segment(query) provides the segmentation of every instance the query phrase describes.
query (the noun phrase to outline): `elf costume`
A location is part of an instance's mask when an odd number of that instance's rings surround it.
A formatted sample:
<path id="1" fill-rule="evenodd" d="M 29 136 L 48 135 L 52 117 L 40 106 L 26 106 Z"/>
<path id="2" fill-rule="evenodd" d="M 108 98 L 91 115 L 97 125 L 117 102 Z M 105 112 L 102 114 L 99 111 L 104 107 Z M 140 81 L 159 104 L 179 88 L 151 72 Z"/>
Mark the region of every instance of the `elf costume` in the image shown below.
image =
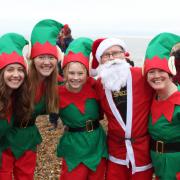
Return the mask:
<path id="1" fill-rule="evenodd" d="M 12 172 L 15 178 L 24 179 L 33 179 L 33 175 L 36 162 L 34 159 L 36 158 L 35 153 L 37 144 L 41 143 L 41 137 L 37 128 L 34 124 L 33 119 L 30 119 L 28 123 L 24 126 L 22 126 L 13 120 L 14 118 L 12 112 L 9 112 L 6 119 L 0 121 L 0 129 L 1 127 L 0 136 L 0 152 L 2 155 L 0 154 L 1 162 L 0 167 L 0 179 L 12 179 Z M 28 44 L 24 37 L 18 34 L 13 33 L 9 33 L 4 35 L 0 39 L 0 68 L 2 69 L 8 65 L 14 63 L 18 63 L 22 65 L 27 69 L 27 65 L 23 57 L 22 52 L 23 47 Z"/>
<path id="2" fill-rule="evenodd" d="M 151 142 L 151 153 L 152 163 L 155 170 L 155 174 L 159 177 L 160 180 L 173 180 L 180 179 L 180 117 L 180 86 L 178 86 L 178 91 L 174 93 L 165 100 L 158 101 L 156 97 L 154 97 L 152 105 L 151 110 L 148 127 L 152 139 Z M 174 56 L 170 56 L 171 50 L 174 45 L 180 42 L 180 36 L 174 34 L 168 33 L 161 33 L 152 39 L 147 48 L 144 66 L 144 73 L 146 77 L 148 71 L 154 68 L 160 69 L 167 72 L 171 76 L 175 75 L 176 71 L 174 63 Z"/>
<path id="3" fill-rule="evenodd" d="M 65 85 L 59 86 L 60 104 L 60 117 L 65 125 L 68 127 L 64 134 L 61 138 L 58 145 L 57 149 L 57 153 L 58 157 L 63 157 L 64 161 L 63 162 L 62 173 L 60 179 L 64 179 L 68 180 L 72 179 L 76 180 L 90 179 L 97 180 L 104 179 L 105 167 L 106 163 L 104 158 L 107 158 L 106 136 L 103 129 L 99 123 L 100 117 L 100 111 L 97 94 L 93 88 L 94 79 L 88 77 L 80 92 L 75 93 L 71 92 L 67 89 Z M 63 63 L 63 70 L 70 62 L 78 62 L 84 65 L 88 73 L 89 65 L 88 58 L 91 51 L 92 40 L 85 38 L 78 38 L 71 43 L 68 48 L 65 55 Z"/>
<path id="4" fill-rule="evenodd" d="M 10 164 L 15 164 L 17 170 L 18 171 L 14 173 L 18 179 L 19 176 L 22 180 L 25 179 L 33 179 L 36 162 L 36 155 L 37 145 L 42 142 L 42 138 L 35 124 L 35 120 L 38 115 L 44 114 L 46 113 L 45 94 L 44 96 L 45 88 L 45 84 L 41 83 L 37 89 L 35 93 L 35 102 L 34 111 L 31 119 L 28 124 L 22 127 L 15 124 L 11 130 L 6 137 L 5 143 L 3 143 L 3 149 L 7 149 L 4 154 L 4 167 L 5 169 L 9 168 L 9 171 L 12 171 L 13 167 Z M 33 30 L 31 35 L 32 49 L 29 49 L 29 53 L 30 54 L 26 55 L 32 59 L 39 55 L 44 54 L 51 54 L 58 59 L 60 54 L 59 50 L 55 44 L 58 33 L 62 25 L 56 21 L 47 19 L 49 20 L 43 20 L 36 24 Z M 7 46 L 8 48 L 13 46 L 9 46 L 9 41 L 6 40 Z M 16 38 L 12 38 L 11 42 L 14 42 Z M 20 43 L 19 38 L 16 42 L 17 44 Z M 22 55 L 22 46 L 20 51 Z M 10 147 L 11 151 L 10 152 L 8 148 Z M 6 163 L 9 162 L 9 164 Z"/>
<path id="5" fill-rule="evenodd" d="M 100 99 L 102 108 L 104 111 L 108 121 L 108 141 L 109 159 L 107 173 L 107 179 L 114 180 L 120 179 L 124 180 L 129 179 L 152 179 L 152 174 L 150 157 L 149 148 L 149 136 L 147 130 L 148 116 L 150 108 L 152 97 L 152 90 L 147 83 L 145 79 L 142 75 L 142 71 L 141 68 L 136 67 L 134 68 L 129 68 L 128 78 L 125 90 L 120 89 L 117 93 L 121 95 L 125 95 L 127 100 L 125 107 L 121 107 L 119 108 L 113 97 L 113 92 L 102 85 L 100 77 L 98 80 L 97 87 L 97 92 Z M 121 39 L 108 38 L 106 39 L 101 39 L 94 41 L 92 48 L 93 59 L 92 64 L 93 71 L 95 71 L 98 66 L 101 66 L 100 61 L 101 57 L 105 50 L 115 45 L 119 46 L 123 49 L 126 54 L 127 48 L 123 41 L 119 40 Z M 123 118 L 123 114 L 125 115 L 125 119 Z"/>

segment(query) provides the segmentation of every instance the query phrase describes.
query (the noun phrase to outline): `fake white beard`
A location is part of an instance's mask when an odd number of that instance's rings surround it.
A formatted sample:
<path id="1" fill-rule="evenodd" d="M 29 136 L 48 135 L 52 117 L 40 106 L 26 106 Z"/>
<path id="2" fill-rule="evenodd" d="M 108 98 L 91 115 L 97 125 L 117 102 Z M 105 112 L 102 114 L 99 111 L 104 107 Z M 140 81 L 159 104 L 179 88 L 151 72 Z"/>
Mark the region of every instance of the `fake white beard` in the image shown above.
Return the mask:
<path id="1" fill-rule="evenodd" d="M 103 83 L 104 88 L 106 88 L 112 91 L 119 91 L 121 88 L 126 86 L 129 73 L 130 73 L 130 67 L 129 63 L 127 63 L 125 59 L 114 59 L 116 60 L 108 61 L 107 63 L 99 65 L 98 70 L 97 68 L 98 75 L 101 79 L 102 85 Z"/>

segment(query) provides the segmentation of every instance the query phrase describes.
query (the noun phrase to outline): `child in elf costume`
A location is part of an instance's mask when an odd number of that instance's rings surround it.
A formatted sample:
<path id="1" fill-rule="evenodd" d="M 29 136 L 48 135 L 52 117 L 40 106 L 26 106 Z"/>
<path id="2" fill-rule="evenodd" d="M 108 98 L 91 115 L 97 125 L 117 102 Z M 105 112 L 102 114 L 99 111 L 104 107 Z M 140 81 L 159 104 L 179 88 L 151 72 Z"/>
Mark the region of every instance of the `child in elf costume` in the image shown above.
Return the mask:
<path id="1" fill-rule="evenodd" d="M 144 74 L 146 77 L 149 84 L 156 92 L 152 103 L 150 116 L 149 121 L 148 129 L 151 136 L 151 154 L 152 162 L 155 172 L 157 179 L 164 180 L 180 180 L 180 85 L 176 86 L 173 82 L 173 77 L 176 73 L 176 70 L 174 62 L 175 57 L 170 55 L 172 47 L 176 44 L 180 42 L 180 36 L 174 34 L 168 33 L 161 33 L 152 39 L 147 48 L 146 53 L 144 65 Z"/>
<path id="2" fill-rule="evenodd" d="M 100 111 L 99 107 L 98 98 L 94 89 L 93 88 L 93 79 L 89 77 L 89 65 L 88 58 L 90 54 L 91 50 L 92 40 L 85 38 L 78 38 L 71 43 L 66 52 L 63 62 L 62 67 L 63 67 L 65 83 L 59 87 L 60 103 L 59 101 L 60 111 L 60 117 L 66 127 L 64 135 L 60 139 L 57 149 L 57 153 L 58 157 L 63 157 L 62 172 L 60 178 L 62 180 L 87 180 L 103 180 L 105 175 L 107 152 L 106 141 L 106 137 L 105 133 L 103 129 L 99 123 L 100 117 Z"/>
<path id="3" fill-rule="evenodd" d="M 36 144 L 39 144 L 41 140 L 34 137 L 39 136 L 38 132 L 33 130 L 35 127 L 33 126 L 34 122 L 31 116 L 32 111 L 30 98 L 29 95 L 29 90 L 27 72 L 27 65 L 22 54 L 23 47 L 27 45 L 28 41 L 24 39 L 24 37 L 18 34 L 14 33 L 10 33 L 3 35 L 0 39 L 0 104 L 0 180 L 11 180 L 14 175 L 14 179 L 33 179 L 33 175 L 36 162 L 36 156 L 35 154 Z M 28 127 L 29 131 L 25 128 Z"/>

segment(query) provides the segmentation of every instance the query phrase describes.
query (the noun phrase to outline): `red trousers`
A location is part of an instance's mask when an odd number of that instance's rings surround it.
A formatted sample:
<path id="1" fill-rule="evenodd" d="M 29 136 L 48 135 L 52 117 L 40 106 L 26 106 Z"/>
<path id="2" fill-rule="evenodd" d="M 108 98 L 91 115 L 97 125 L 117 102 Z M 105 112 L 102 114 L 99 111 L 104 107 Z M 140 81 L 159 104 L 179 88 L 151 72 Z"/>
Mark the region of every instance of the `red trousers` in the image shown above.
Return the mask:
<path id="1" fill-rule="evenodd" d="M 139 172 L 134 173 L 136 174 L 132 174 L 131 168 L 128 168 L 127 166 L 114 163 L 110 161 L 108 161 L 107 165 L 106 180 L 152 180 L 153 170 L 152 168 L 145 171 Z"/>
<path id="2" fill-rule="evenodd" d="M 68 168 L 66 163 L 64 159 L 62 165 L 62 170 L 60 178 L 60 180 L 104 180 L 105 178 L 106 163 L 106 159 L 103 158 L 97 168 L 96 171 L 93 171 L 87 167 L 82 163 L 81 163 L 74 169 L 70 172 L 68 172 Z"/>
<path id="3" fill-rule="evenodd" d="M 36 153 L 32 151 L 26 151 L 20 158 L 16 159 L 12 153 L 10 149 L 6 150 L 2 153 L 2 163 L 0 167 L 0 180 L 12 180 L 14 175 L 14 180 L 33 180 L 36 163 Z"/>

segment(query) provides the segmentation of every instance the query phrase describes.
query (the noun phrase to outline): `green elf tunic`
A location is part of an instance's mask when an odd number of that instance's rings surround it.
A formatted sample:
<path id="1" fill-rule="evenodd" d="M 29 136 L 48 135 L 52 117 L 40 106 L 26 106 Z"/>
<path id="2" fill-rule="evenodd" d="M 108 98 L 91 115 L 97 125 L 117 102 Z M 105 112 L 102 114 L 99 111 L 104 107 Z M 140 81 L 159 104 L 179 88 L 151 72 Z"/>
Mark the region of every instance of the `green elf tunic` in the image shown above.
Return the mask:
<path id="1" fill-rule="evenodd" d="M 79 132 L 73 132 L 65 131 L 64 135 L 60 139 L 59 143 L 57 147 L 57 156 L 64 158 L 66 162 L 68 167 L 68 171 L 71 171 L 81 163 L 82 163 L 92 170 L 95 171 L 102 158 L 106 158 L 108 157 L 106 141 L 106 137 L 105 133 L 103 129 L 100 124 L 100 127 L 90 132 L 85 131 Z M 100 110 L 95 91 L 91 87 L 90 79 L 89 79 L 84 85 L 81 91 L 77 93 L 73 93 L 68 91 L 64 85 L 60 86 L 59 85 L 60 103 L 60 117 L 65 125 L 72 128 L 83 127 L 85 126 L 87 120 L 100 120 Z"/>
<path id="2" fill-rule="evenodd" d="M 25 151 L 30 150 L 36 152 L 37 146 L 39 144 L 42 142 L 42 138 L 36 125 L 35 122 L 35 120 L 37 116 L 45 113 L 45 97 L 39 94 L 36 97 L 36 102 L 34 111 L 32 115 L 32 120 L 33 118 L 34 122 L 29 125 L 26 126 L 28 127 L 16 127 L 14 124 L 13 116 L 11 116 L 11 120 L 9 124 L 7 120 L 2 121 L 2 123 L 0 125 L 2 129 L 8 128 L 9 129 L 6 134 L 2 137 L 2 143 L 0 147 L 0 151 L 2 152 L 4 150 L 8 148 L 10 148 L 13 154 L 17 159 L 23 155 Z M 38 89 L 42 91 L 42 87 Z M 37 101 L 38 99 L 38 103 Z"/>
<path id="3" fill-rule="evenodd" d="M 7 118 L 5 119 L 0 119 L 0 166 L 1 164 L 1 158 L 3 150 L 5 149 L 4 146 L 6 134 L 8 134 L 8 133 L 11 129 L 13 125 L 14 120 L 12 116 L 10 115 L 13 113 L 9 112 L 7 115 Z"/>
<path id="4" fill-rule="evenodd" d="M 180 142 L 180 92 L 180 87 L 178 87 L 178 91 L 171 95 L 167 100 L 163 101 L 158 101 L 154 98 L 151 109 L 151 114 L 148 127 L 149 128 L 149 132 L 153 140 L 157 141 L 161 140 L 165 143 L 171 143 Z M 180 170 L 180 152 L 176 152 L 160 153 L 151 150 L 151 154 L 152 162 L 153 165 L 155 170 L 155 174 L 161 179 L 159 180 L 174 180 L 179 176 Z"/>

